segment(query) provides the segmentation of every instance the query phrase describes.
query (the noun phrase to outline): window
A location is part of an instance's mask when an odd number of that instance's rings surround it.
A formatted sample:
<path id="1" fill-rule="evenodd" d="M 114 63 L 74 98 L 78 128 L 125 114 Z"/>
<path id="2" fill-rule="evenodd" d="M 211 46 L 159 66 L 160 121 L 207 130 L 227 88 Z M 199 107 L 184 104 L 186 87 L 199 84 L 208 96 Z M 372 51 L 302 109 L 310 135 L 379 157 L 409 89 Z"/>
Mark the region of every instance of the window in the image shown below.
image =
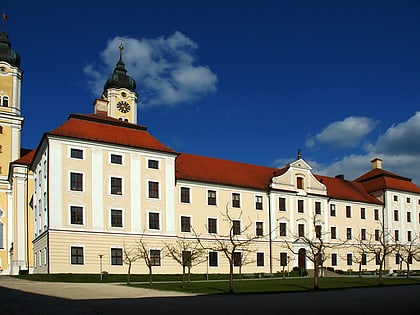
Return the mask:
<path id="1" fill-rule="evenodd" d="M 322 234 L 321 232 L 322 230 L 322 226 L 320 225 L 315 225 L 315 232 L 316 238 L 320 239 Z"/>
<path id="2" fill-rule="evenodd" d="M 240 220 L 233 220 L 232 223 L 232 231 L 233 235 L 240 235 L 241 233 L 241 224 Z"/>
<path id="3" fill-rule="evenodd" d="M 216 205 L 216 191 L 212 190 L 209 190 L 207 194 L 208 198 L 207 197 L 208 201 L 208 205 Z"/>
<path id="4" fill-rule="evenodd" d="M 362 228 L 361 231 L 361 240 L 366 240 L 366 229 Z"/>
<path id="5" fill-rule="evenodd" d="M 213 218 L 208 218 L 208 233 L 216 234 L 217 232 L 217 219 Z"/>
<path id="6" fill-rule="evenodd" d="M 181 232 L 191 232 L 191 218 L 188 216 L 181 216 Z"/>
<path id="7" fill-rule="evenodd" d="M 111 265 L 123 265 L 123 250 L 120 248 L 111 248 Z"/>
<path id="8" fill-rule="evenodd" d="M 352 255 L 353 254 L 349 253 L 347 255 L 347 265 L 350 266 L 352 265 Z"/>
<path id="9" fill-rule="evenodd" d="M 413 255 L 411 254 L 409 254 L 407 258 L 408 262 L 408 264 L 413 264 Z"/>
<path id="10" fill-rule="evenodd" d="M 286 236 L 287 234 L 286 230 L 287 228 L 287 224 L 282 222 L 280 223 L 279 224 L 279 232 L 280 236 Z"/>
<path id="11" fill-rule="evenodd" d="M 111 227 L 123 227 L 123 215 L 122 210 L 112 209 L 111 210 Z"/>
<path id="12" fill-rule="evenodd" d="M 394 201 L 398 201 L 398 196 L 396 195 L 394 195 L 393 198 Z"/>
<path id="13" fill-rule="evenodd" d="M 280 197 L 279 198 L 279 211 L 286 211 L 286 198 Z"/>
<path id="14" fill-rule="evenodd" d="M 399 211 L 398 210 L 394 210 L 394 221 L 399 221 Z"/>
<path id="15" fill-rule="evenodd" d="M 351 206 L 346 206 L 346 218 L 351 218 Z"/>
<path id="16" fill-rule="evenodd" d="M 317 215 L 321 215 L 321 202 L 315 202 L 315 214 Z"/>
<path id="17" fill-rule="evenodd" d="M 375 264 L 377 265 L 381 265 L 381 254 L 379 253 L 375 253 Z"/>
<path id="18" fill-rule="evenodd" d="M 152 229 L 159 230 L 159 213 L 151 212 L 149 214 L 149 229 Z"/>
<path id="19" fill-rule="evenodd" d="M 236 193 L 232 193 L 232 207 L 239 208 L 240 208 L 240 194 Z"/>
<path id="20" fill-rule="evenodd" d="M 73 191 L 83 191 L 83 174 L 79 173 L 71 172 L 70 175 L 70 189 Z"/>
<path id="21" fill-rule="evenodd" d="M 304 237 L 305 235 L 305 228 L 304 224 L 298 224 L 298 236 L 300 237 Z"/>
<path id="22" fill-rule="evenodd" d="M 375 241 L 379 241 L 380 239 L 380 230 L 376 229 L 375 232 Z"/>
<path id="23" fill-rule="evenodd" d="M 298 200 L 298 212 L 300 213 L 304 213 L 304 200 Z"/>
<path id="24" fill-rule="evenodd" d="M 366 209 L 364 208 L 360 208 L 360 215 L 361 219 L 366 219 Z"/>
<path id="25" fill-rule="evenodd" d="M 113 164 L 122 164 L 122 155 L 112 154 L 111 155 L 110 162 Z"/>
<path id="26" fill-rule="evenodd" d="M 255 209 L 258 210 L 263 210 L 263 197 L 261 196 L 255 196 Z"/>
<path id="27" fill-rule="evenodd" d="M 71 219 L 71 224 L 83 225 L 83 208 L 79 206 L 72 206 L 70 207 Z"/>
<path id="28" fill-rule="evenodd" d="M 331 256 L 331 262 L 332 266 L 337 266 L 337 255 L 336 253 L 332 253 Z"/>
<path id="29" fill-rule="evenodd" d="M 361 256 L 361 264 L 363 265 L 367 265 L 367 255 L 366 253 L 362 253 Z"/>
<path id="30" fill-rule="evenodd" d="M 257 266 L 264 266 L 264 253 L 257 253 Z"/>
<path id="31" fill-rule="evenodd" d="M 335 217 L 336 215 L 336 206 L 335 204 L 331 204 L 330 207 L 330 216 L 331 216 Z"/>
<path id="32" fill-rule="evenodd" d="M 395 241 L 399 241 L 399 230 L 395 230 L 394 233 L 394 237 Z"/>
<path id="33" fill-rule="evenodd" d="M 150 251 L 150 262 L 152 266 L 160 266 L 161 264 L 161 254 L 160 250 L 156 250 L 152 249 Z"/>
<path id="34" fill-rule="evenodd" d="M 282 252 L 280 254 L 280 266 L 287 266 L 288 264 L 288 260 L 287 253 L 283 252 Z"/>
<path id="35" fill-rule="evenodd" d="M 234 266 L 241 266 L 242 262 L 242 253 L 240 252 L 234 252 L 233 254 L 233 258 Z"/>
<path id="36" fill-rule="evenodd" d="M 190 188 L 185 187 L 181 187 L 181 203 L 190 203 Z"/>
<path id="37" fill-rule="evenodd" d="M 398 264 L 396 265 L 400 264 L 400 255 L 401 254 L 397 253 L 395 255 L 395 264 Z"/>
<path id="38" fill-rule="evenodd" d="M 3 99 L 2 106 L 4 107 L 8 107 L 9 101 L 9 100 L 8 96 L 4 96 Z"/>
<path id="39" fill-rule="evenodd" d="M 407 241 L 410 241 L 408 242 L 412 241 L 412 232 L 411 231 L 407 231 Z"/>
<path id="40" fill-rule="evenodd" d="M 150 180 L 148 184 L 149 188 L 149 192 L 148 194 L 149 198 L 159 198 L 159 183 L 157 182 L 151 181 Z"/>
<path id="41" fill-rule="evenodd" d="M 214 252 L 209 252 L 209 266 L 212 267 L 217 267 L 218 265 L 218 253 L 213 251 Z"/>
<path id="42" fill-rule="evenodd" d="M 346 236 L 347 240 L 351 240 L 352 238 L 352 228 L 347 228 L 346 232 Z"/>
<path id="43" fill-rule="evenodd" d="M 407 203 L 411 203 L 411 201 L 410 197 L 407 197 L 406 200 Z"/>
<path id="44" fill-rule="evenodd" d="M 159 161 L 155 160 L 148 160 L 148 168 L 153 169 L 159 169 Z"/>
<path id="45" fill-rule="evenodd" d="M 336 227 L 333 227 L 333 225 L 330 229 L 331 239 L 335 239 L 337 238 L 337 234 Z"/>
<path id="46" fill-rule="evenodd" d="M 70 154 L 71 158 L 79 159 L 83 159 L 83 150 L 79 149 L 77 149 L 71 148 Z"/>
<path id="47" fill-rule="evenodd" d="M 298 189 L 303 189 L 303 185 L 304 187 L 303 182 L 304 182 L 302 177 L 297 177 L 296 180 L 296 184 Z"/>
<path id="48" fill-rule="evenodd" d="M 122 178 L 115 177 L 111 177 L 110 182 L 111 182 L 111 186 L 110 189 L 111 194 L 116 195 L 122 195 Z"/>
<path id="49" fill-rule="evenodd" d="M 378 221 L 379 219 L 379 210 L 378 209 L 374 209 L 374 220 Z"/>
<path id="50" fill-rule="evenodd" d="M 263 222 L 256 222 L 256 236 L 263 236 Z"/>
<path id="51" fill-rule="evenodd" d="M 411 212 L 407 212 L 407 222 L 410 223 L 411 221 Z"/>
<path id="52" fill-rule="evenodd" d="M 182 262 L 183 266 L 186 266 L 191 267 L 192 265 L 192 255 L 191 251 L 185 250 L 183 251 L 182 252 Z"/>
<path id="53" fill-rule="evenodd" d="M 84 263 L 84 258 L 83 247 L 72 246 L 71 249 L 71 264 L 74 265 L 83 265 Z"/>

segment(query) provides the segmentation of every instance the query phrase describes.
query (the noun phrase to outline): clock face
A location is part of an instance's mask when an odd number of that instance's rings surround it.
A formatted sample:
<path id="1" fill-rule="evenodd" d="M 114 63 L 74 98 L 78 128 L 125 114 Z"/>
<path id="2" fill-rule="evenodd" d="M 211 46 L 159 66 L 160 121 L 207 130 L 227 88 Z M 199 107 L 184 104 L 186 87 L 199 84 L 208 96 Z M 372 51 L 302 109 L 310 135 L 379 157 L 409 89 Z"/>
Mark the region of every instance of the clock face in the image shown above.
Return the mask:
<path id="1" fill-rule="evenodd" d="M 128 103 L 124 101 L 121 101 L 117 103 L 117 107 L 120 112 L 125 113 L 129 112 L 130 111 L 130 107 L 129 103 Z"/>

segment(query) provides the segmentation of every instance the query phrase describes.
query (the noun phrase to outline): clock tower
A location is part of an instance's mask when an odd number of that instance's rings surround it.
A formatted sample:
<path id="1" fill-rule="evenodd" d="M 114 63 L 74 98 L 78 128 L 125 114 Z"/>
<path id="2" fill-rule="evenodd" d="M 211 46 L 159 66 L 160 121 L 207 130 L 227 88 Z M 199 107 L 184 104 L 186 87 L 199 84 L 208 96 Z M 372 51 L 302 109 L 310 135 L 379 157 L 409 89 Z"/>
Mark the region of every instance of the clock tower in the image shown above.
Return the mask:
<path id="1" fill-rule="evenodd" d="M 137 102 L 136 83 L 134 79 L 127 75 L 127 71 L 124 63 L 122 59 L 122 53 L 124 48 L 121 44 L 119 47 L 120 53 L 120 57 L 113 72 L 109 77 L 104 86 L 103 94 L 101 99 L 96 100 L 95 107 L 95 113 L 102 114 L 127 122 L 137 124 Z"/>

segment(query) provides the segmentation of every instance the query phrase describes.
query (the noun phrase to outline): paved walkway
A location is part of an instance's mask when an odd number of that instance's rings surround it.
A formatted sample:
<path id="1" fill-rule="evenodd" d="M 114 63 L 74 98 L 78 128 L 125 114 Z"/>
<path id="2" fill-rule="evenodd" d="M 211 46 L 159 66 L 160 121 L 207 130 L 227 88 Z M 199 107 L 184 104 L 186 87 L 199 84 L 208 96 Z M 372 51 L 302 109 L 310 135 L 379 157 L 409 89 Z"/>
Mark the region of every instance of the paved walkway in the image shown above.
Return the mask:
<path id="1" fill-rule="evenodd" d="M 137 298 L 156 297 L 195 296 L 197 294 L 191 294 L 179 292 L 163 291 L 143 288 L 131 287 L 124 285 L 112 283 L 76 283 L 54 282 L 30 281 L 8 276 L 0 276 L 0 286 L 11 289 L 32 293 L 74 300 L 105 299 Z"/>

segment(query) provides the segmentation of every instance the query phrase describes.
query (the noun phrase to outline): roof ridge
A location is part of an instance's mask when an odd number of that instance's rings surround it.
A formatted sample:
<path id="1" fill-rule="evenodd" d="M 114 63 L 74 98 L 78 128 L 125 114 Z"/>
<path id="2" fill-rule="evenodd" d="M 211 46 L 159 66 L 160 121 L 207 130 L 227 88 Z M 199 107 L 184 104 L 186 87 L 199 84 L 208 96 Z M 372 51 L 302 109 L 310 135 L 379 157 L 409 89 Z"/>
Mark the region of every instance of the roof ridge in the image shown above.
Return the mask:
<path id="1" fill-rule="evenodd" d="M 146 131 L 147 127 L 127 122 L 122 121 L 118 119 L 107 116 L 102 116 L 95 114 L 83 114 L 73 113 L 69 115 L 68 119 L 76 119 L 83 120 L 100 123 L 105 124 L 109 124 L 120 127 L 133 129 Z"/>

